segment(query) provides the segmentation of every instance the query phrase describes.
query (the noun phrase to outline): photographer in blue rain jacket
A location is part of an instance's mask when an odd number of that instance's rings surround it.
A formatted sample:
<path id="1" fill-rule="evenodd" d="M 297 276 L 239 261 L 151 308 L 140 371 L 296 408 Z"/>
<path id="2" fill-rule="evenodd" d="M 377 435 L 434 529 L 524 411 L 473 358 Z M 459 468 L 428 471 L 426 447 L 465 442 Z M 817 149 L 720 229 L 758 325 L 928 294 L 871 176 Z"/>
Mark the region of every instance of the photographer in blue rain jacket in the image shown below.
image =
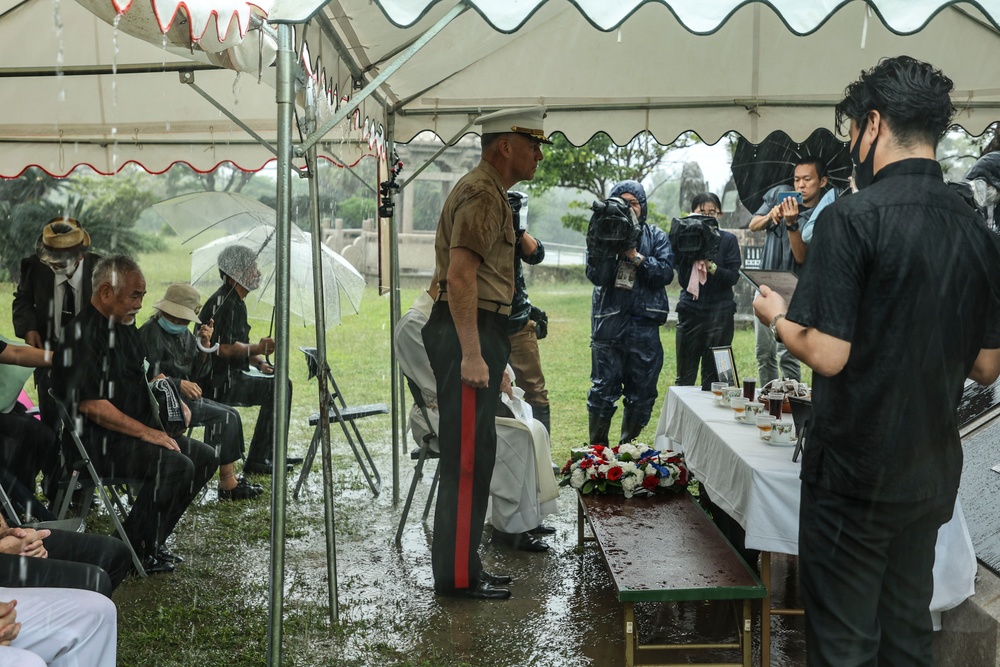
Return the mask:
<path id="1" fill-rule="evenodd" d="M 602 234 L 613 226 L 600 211 L 595 212 L 588 235 L 586 276 L 595 285 L 592 304 L 592 386 L 588 395 L 589 430 L 591 444 L 609 444 L 610 423 L 619 397 L 625 396 L 620 442 L 634 441 L 648 422 L 657 394 L 657 381 L 664 360 L 659 328 L 667 321 L 669 306 L 665 287 L 674 278 L 673 255 L 667 234 L 657 227 L 647 224 L 647 199 L 642 185 L 632 179 L 615 184 L 603 210 L 613 212 L 616 197 L 629 208 L 635 233 L 622 241 L 611 241 L 615 233 Z"/>

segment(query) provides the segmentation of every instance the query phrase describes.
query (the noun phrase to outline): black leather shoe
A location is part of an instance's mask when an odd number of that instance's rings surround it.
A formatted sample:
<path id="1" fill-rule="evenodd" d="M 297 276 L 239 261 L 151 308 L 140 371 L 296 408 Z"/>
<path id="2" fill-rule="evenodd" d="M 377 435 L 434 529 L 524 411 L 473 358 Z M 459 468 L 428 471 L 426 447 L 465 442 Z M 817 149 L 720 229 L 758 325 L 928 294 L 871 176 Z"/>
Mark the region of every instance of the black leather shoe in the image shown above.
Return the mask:
<path id="1" fill-rule="evenodd" d="M 504 600 L 510 598 L 511 594 L 509 590 L 505 588 L 494 587 L 482 581 L 476 587 L 465 589 L 435 589 L 435 594 L 439 596 L 446 597 L 482 600 Z"/>
<path id="2" fill-rule="evenodd" d="M 480 580 L 485 583 L 493 587 L 506 586 L 512 583 L 512 578 L 507 575 L 501 575 L 490 573 L 484 570 L 480 573 Z"/>
<path id="3" fill-rule="evenodd" d="M 174 572 L 175 568 L 174 564 L 159 559 L 151 555 L 144 558 L 143 557 L 142 564 L 144 570 L 147 575 L 165 574 Z"/>
<path id="4" fill-rule="evenodd" d="M 218 500 L 223 501 L 232 500 L 230 501 L 251 500 L 257 498 L 263 493 L 263 487 L 257 484 L 252 484 L 246 481 L 244 477 L 240 476 L 237 482 L 237 486 L 231 489 L 218 489 Z"/>
<path id="5" fill-rule="evenodd" d="M 157 560 L 172 564 L 176 564 L 185 562 L 184 558 L 175 554 L 166 547 L 162 546 L 157 549 L 156 558 Z"/>
<path id="6" fill-rule="evenodd" d="M 531 552 L 543 552 L 549 550 L 549 545 L 542 540 L 528 532 L 513 534 L 507 533 L 493 529 L 493 540 L 497 543 L 508 546 L 516 550 Z"/>
<path id="7" fill-rule="evenodd" d="M 557 532 L 556 528 L 544 524 L 540 524 L 539 526 L 528 532 L 534 535 L 553 535 Z"/>

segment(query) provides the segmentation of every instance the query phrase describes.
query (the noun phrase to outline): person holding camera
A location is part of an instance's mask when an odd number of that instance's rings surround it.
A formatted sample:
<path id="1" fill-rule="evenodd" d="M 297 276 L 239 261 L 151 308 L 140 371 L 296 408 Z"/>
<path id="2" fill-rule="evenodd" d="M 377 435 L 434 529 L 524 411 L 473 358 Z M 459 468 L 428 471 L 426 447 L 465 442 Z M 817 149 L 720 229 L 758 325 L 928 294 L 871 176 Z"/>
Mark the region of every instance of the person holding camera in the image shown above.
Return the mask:
<path id="1" fill-rule="evenodd" d="M 548 395 L 540 362 L 538 340 L 546 338 L 547 332 L 547 317 L 544 311 L 532 305 L 527 292 L 521 261 L 535 266 L 543 261 L 545 253 L 544 245 L 527 232 L 526 207 L 527 195 L 517 191 L 508 191 L 507 196 L 512 209 L 515 238 L 514 250 L 515 290 L 508 322 L 508 334 L 511 350 L 508 362 L 514 371 L 518 386 L 524 391 L 524 400 L 532 409 L 532 416 L 543 424 L 547 432 L 551 433 Z"/>
<path id="2" fill-rule="evenodd" d="M 802 198 L 788 196 L 778 202 L 779 195 L 788 189 L 785 183 L 774 187 L 765 194 L 763 204 L 749 223 L 749 231 L 766 231 L 766 239 L 760 268 L 764 270 L 797 272 L 800 264 L 796 259 L 796 255 L 806 258 L 800 229 L 811 217 L 827 186 L 826 165 L 822 160 L 809 156 L 803 156 L 796 161 L 793 174 L 794 189 Z M 801 367 L 798 360 L 790 353 L 784 345 L 776 340 L 769 330 L 758 323 L 756 327 L 756 353 L 758 364 L 758 387 L 779 378 L 801 379 Z"/>
<path id="3" fill-rule="evenodd" d="M 691 204 L 692 216 L 702 216 L 702 224 L 710 226 L 719 236 L 718 247 L 708 249 L 703 247 L 691 254 L 682 253 L 676 246 L 678 280 L 683 287 L 676 310 L 678 317 L 675 340 L 677 363 L 676 385 L 695 385 L 700 361 L 702 390 L 709 390 L 712 382 L 717 381 L 717 374 L 711 351 L 712 347 L 731 345 L 734 334 L 734 316 L 736 309 L 733 288 L 739 279 L 741 260 L 738 240 L 734 234 L 718 229 L 718 217 L 722 215 L 721 201 L 714 193 L 706 192 L 695 196 Z"/>
<path id="4" fill-rule="evenodd" d="M 586 275 L 594 285 L 592 304 L 592 383 L 587 403 L 591 444 L 609 444 L 609 431 L 617 400 L 624 395 L 620 443 L 636 439 L 648 422 L 657 394 L 656 383 L 664 361 L 659 329 L 666 321 L 669 313 L 669 303 L 664 287 L 672 281 L 674 258 L 669 239 L 664 231 L 647 223 L 647 201 L 643 186 L 632 179 L 615 184 L 611 191 L 611 198 L 603 203 L 596 203 L 588 234 Z M 630 231 L 627 237 L 615 231 L 623 217 Z"/>

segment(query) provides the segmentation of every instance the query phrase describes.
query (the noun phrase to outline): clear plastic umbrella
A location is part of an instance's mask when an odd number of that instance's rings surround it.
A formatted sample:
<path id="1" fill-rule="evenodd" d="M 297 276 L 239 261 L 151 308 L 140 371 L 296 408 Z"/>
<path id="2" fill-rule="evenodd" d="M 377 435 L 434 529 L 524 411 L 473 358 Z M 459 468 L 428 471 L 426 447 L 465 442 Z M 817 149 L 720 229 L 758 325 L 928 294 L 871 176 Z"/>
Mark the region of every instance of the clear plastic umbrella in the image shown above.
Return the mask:
<path id="1" fill-rule="evenodd" d="M 197 192 L 178 196 L 154 204 L 143 212 L 142 217 L 159 226 L 166 223 L 181 237 L 184 244 L 190 243 L 200 236 L 211 233 L 212 239 L 220 234 L 231 235 L 249 230 L 259 225 L 274 226 L 276 218 L 274 209 L 258 201 L 237 193 L 227 192 Z"/>
<path id="2" fill-rule="evenodd" d="M 192 252 L 191 283 L 205 295 L 213 293 L 220 284 L 217 260 L 219 254 L 224 248 L 234 245 L 241 245 L 251 249 L 256 255 L 261 278 L 260 285 L 247 296 L 248 300 L 275 304 L 275 273 L 276 267 L 275 226 L 259 225 L 246 231 L 221 238 L 201 246 Z M 342 315 L 358 313 L 366 280 L 349 262 L 326 246 L 321 244 L 326 324 L 328 328 L 341 322 Z M 290 280 L 290 311 L 301 317 L 305 324 L 316 323 L 313 293 L 311 235 L 293 227 L 291 237 Z"/>

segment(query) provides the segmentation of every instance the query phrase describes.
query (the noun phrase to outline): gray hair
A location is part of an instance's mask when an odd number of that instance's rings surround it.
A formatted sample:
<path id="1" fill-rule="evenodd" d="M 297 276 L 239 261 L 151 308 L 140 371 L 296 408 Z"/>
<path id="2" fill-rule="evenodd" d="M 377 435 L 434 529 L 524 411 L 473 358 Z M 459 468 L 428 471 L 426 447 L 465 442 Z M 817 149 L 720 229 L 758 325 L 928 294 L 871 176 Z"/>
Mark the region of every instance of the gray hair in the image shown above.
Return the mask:
<path id="1" fill-rule="evenodd" d="M 128 255 L 117 255 L 103 258 L 96 264 L 92 276 L 92 289 L 94 293 L 98 292 L 103 285 L 107 284 L 111 286 L 114 292 L 118 293 L 123 283 L 124 277 L 133 272 L 143 275 L 138 263 Z"/>

